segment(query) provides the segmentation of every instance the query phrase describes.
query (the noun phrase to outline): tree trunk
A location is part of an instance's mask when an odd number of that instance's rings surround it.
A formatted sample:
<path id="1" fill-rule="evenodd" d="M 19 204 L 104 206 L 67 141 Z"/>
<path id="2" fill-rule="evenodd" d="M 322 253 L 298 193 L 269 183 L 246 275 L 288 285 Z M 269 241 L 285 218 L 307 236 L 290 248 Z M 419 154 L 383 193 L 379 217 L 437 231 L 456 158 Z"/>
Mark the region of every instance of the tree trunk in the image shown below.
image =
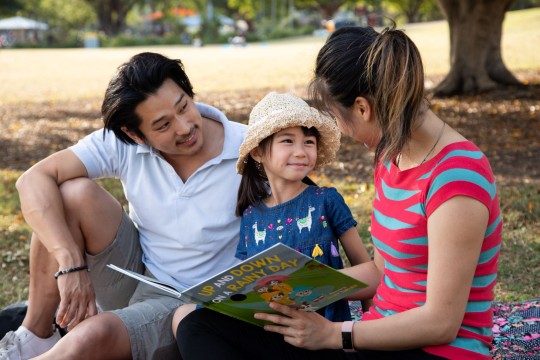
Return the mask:
<path id="1" fill-rule="evenodd" d="M 125 21 L 127 13 L 133 4 L 133 1 L 119 0 L 86 0 L 96 11 L 100 29 L 106 34 L 110 36 L 114 36 L 117 35 L 123 31 L 125 27 Z"/>
<path id="2" fill-rule="evenodd" d="M 517 85 L 521 84 L 506 67 L 502 60 L 501 49 L 502 25 L 506 11 L 514 0 L 437 0 L 440 8 L 449 23 L 450 33 L 450 56 L 451 68 L 446 77 L 435 89 L 435 96 L 447 96 L 460 94 L 485 92 L 493 89 L 500 85 Z"/>
<path id="3" fill-rule="evenodd" d="M 344 2 L 343 0 L 339 0 L 335 1 L 318 1 L 318 3 L 321 15 L 323 19 L 328 20 L 332 19 L 334 15 L 337 11 L 339 8 Z"/>
<path id="4" fill-rule="evenodd" d="M 414 1 L 402 2 L 401 1 L 402 10 L 407 19 L 408 24 L 409 23 L 414 23 L 419 22 L 421 17 L 419 11 L 424 1 L 425 0 L 412 0 Z"/>

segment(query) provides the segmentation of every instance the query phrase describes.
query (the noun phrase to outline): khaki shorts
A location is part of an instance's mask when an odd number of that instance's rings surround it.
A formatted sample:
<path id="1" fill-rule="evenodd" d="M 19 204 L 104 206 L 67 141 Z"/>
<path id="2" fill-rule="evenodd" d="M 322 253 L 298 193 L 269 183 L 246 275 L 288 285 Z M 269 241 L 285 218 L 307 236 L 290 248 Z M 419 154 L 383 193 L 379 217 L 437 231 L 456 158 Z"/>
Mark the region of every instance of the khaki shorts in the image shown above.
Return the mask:
<path id="1" fill-rule="evenodd" d="M 87 254 L 87 262 L 91 270 L 90 274 L 92 279 L 98 305 L 101 311 L 109 311 L 119 316 L 126 326 L 130 339 L 133 359 L 179 359 L 180 355 L 171 328 L 172 317 L 176 308 L 182 304 L 180 300 L 160 290 L 145 284 L 106 267 L 110 263 L 140 273 L 144 272 L 148 276 L 153 276 L 145 268 L 142 262 L 142 252 L 139 241 L 138 231 L 126 213 L 124 212 L 116 238 L 106 250 L 94 256 Z"/>

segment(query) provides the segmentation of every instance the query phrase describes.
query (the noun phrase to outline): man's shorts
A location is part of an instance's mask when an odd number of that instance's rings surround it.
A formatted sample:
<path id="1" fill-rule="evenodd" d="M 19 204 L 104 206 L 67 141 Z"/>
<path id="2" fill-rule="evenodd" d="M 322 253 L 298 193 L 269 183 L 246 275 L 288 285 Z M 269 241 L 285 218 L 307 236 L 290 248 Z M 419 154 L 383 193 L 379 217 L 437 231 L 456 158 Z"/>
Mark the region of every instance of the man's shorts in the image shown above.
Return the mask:
<path id="1" fill-rule="evenodd" d="M 138 281 L 105 266 L 110 263 L 124 268 L 153 277 L 145 268 L 142 262 L 142 251 L 140 246 L 138 230 L 125 212 L 124 212 L 116 238 L 109 247 L 99 254 L 94 256 L 86 254 L 88 264 L 92 271 L 90 272 L 99 308 L 103 311 L 109 311 L 119 316 L 126 326 L 130 339 L 133 359 L 179 359 L 180 357 L 175 340 L 172 333 L 171 323 L 174 310 L 182 304 L 180 300 L 167 293 Z"/>

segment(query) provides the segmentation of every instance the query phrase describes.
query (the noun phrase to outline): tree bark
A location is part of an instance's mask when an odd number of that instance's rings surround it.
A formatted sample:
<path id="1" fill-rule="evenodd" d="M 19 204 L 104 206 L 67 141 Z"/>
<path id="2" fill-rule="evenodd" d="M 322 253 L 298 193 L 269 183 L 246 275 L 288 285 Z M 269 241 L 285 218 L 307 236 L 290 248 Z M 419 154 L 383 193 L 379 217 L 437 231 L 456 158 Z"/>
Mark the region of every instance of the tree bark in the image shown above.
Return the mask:
<path id="1" fill-rule="evenodd" d="M 408 2 L 399 1 L 402 7 L 402 10 L 407 19 L 408 23 L 415 23 L 420 21 L 421 19 L 420 13 L 419 11 L 424 1 L 425 0 L 414 0 L 412 1 L 406 1 Z"/>
<path id="2" fill-rule="evenodd" d="M 106 35 L 113 36 L 120 34 L 124 30 L 125 26 L 126 15 L 135 2 L 132 0 L 86 0 L 87 3 L 93 7 L 96 12 L 100 28 Z"/>
<path id="3" fill-rule="evenodd" d="M 478 93 L 492 90 L 501 85 L 517 85 L 521 84 L 507 68 L 503 61 L 501 53 L 502 24 L 506 12 L 514 0 L 437 0 L 440 8 L 448 22 L 450 30 L 450 58 L 451 68 L 446 77 L 435 89 L 435 96 L 446 96 L 471 93 Z"/>
<path id="4" fill-rule="evenodd" d="M 343 0 L 321 0 L 317 1 L 320 11 L 321 15 L 323 19 L 328 20 L 332 19 L 334 15 L 337 11 L 339 8 L 344 2 Z"/>

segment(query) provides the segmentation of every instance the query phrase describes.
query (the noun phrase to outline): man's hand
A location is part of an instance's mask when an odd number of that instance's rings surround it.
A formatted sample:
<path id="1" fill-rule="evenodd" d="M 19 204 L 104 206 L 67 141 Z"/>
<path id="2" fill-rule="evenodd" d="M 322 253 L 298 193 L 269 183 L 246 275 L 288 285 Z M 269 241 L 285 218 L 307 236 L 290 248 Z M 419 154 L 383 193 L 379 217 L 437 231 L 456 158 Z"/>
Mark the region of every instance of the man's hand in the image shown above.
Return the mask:
<path id="1" fill-rule="evenodd" d="M 61 299 L 56 319 L 57 324 L 63 328 L 69 327 L 70 330 L 82 321 L 87 318 L 96 315 L 97 311 L 94 292 L 90 277 L 87 271 L 78 271 L 65 274 L 58 277 L 58 287 Z"/>

